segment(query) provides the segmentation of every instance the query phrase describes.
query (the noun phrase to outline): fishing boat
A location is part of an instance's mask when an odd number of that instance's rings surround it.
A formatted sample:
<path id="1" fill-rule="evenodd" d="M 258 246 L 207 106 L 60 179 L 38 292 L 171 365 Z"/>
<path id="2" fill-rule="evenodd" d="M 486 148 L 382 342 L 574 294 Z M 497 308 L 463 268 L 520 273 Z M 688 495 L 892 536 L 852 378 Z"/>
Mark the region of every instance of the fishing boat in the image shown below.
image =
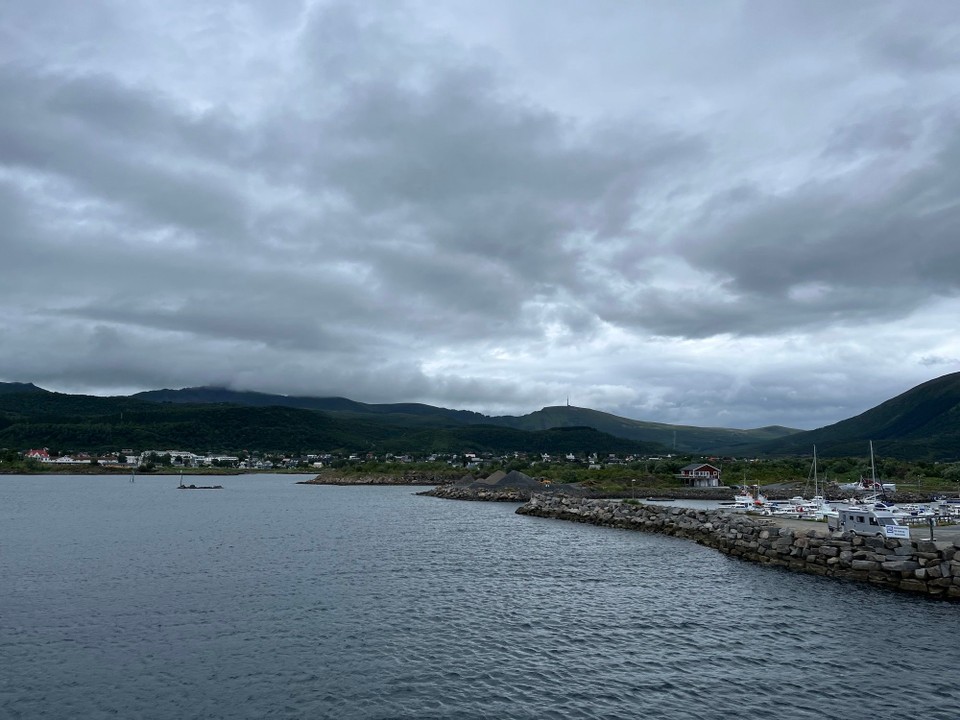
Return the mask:
<path id="1" fill-rule="evenodd" d="M 197 485 L 193 484 L 185 485 L 183 481 L 183 474 L 181 470 L 178 489 L 203 490 L 204 489 L 223 489 L 223 485 Z"/>
<path id="2" fill-rule="evenodd" d="M 752 486 L 757 490 L 755 495 L 751 487 L 744 485 L 739 488 L 739 492 L 735 495 L 732 503 L 726 505 L 726 508 L 734 512 L 761 512 L 765 510 L 769 513 L 768 500 L 760 491 L 759 486 Z"/>

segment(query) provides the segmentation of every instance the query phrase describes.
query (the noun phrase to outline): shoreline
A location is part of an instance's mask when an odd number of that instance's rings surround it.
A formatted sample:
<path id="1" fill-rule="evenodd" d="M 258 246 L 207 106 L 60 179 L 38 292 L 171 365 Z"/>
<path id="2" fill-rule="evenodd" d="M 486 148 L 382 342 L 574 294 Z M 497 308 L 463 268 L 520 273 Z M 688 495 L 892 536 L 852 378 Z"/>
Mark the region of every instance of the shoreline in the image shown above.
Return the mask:
<path id="1" fill-rule="evenodd" d="M 846 581 L 862 582 L 892 590 L 921 595 L 934 599 L 960 600 L 960 538 L 935 540 L 868 537 L 848 532 L 825 532 L 818 528 L 798 528 L 766 518 L 758 518 L 722 510 L 706 510 L 627 503 L 616 500 L 599 500 L 537 494 L 517 510 L 517 514 L 585 523 L 601 526 L 662 534 L 684 538 L 750 562 Z"/>
<path id="2" fill-rule="evenodd" d="M 413 472 L 405 475 L 371 475 L 347 476 L 330 474 L 326 475 L 320 474 L 309 480 L 299 481 L 295 484 L 305 485 L 352 486 L 356 485 L 367 486 L 435 486 L 440 487 L 452 484 L 454 479 L 434 474 Z"/>
<path id="3" fill-rule="evenodd" d="M 53 470 L 36 470 L 0 469 L 0 476 L 50 476 L 73 475 L 107 476 L 120 475 L 124 476 L 133 474 L 134 470 L 130 468 L 119 468 L 99 467 L 95 469 L 86 469 L 70 467 Z M 303 475 L 311 475 L 316 471 L 270 470 L 233 470 L 213 469 L 207 470 L 192 469 L 183 471 L 183 477 L 210 476 L 234 476 L 264 474 Z M 134 473 L 139 477 L 162 476 L 179 476 L 182 472 L 178 469 L 171 469 L 144 471 L 137 469 Z"/>
<path id="4" fill-rule="evenodd" d="M 700 500 L 732 503 L 738 488 L 684 488 L 638 487 L 630 490 L 615 492 L 597 490 L 587 487 L 568 486 L 552 489 L 548 486 L 524 487 L 510 485 L 483 487 L 476 487 L 448 481 L 443 483 L 424 483 L 438 485 L 434 489 L 420 494 L 455 500 L 501 501 L 515 501 L 519 493 L 521 503 L 528 501 L 532 494 L 544 494 L 559 493 L 581 498 L 644 502 L 684 500 Z M 923 493 L 900 492 L 887 494 L 890 503 L 926 503 L 937 502 L 942 493 Z M 774 500 L 789 500 L 799 494 L 802 490 L 788 487 L 769 492 L 763 489 L 763 494 Z M 830 502 L 840 502 L 850 498 L 839 493 L 829 497 Z M 365 484 L 346 482 L 342 484 Z"/>

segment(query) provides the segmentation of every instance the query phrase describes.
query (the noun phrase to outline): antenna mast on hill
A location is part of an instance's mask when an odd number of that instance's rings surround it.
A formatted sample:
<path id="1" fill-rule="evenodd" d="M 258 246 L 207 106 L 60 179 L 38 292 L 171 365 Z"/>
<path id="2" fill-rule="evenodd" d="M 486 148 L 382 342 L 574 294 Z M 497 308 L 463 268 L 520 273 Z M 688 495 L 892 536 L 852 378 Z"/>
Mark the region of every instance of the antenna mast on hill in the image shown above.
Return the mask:
<path id="1" fill-rule="evenodd" d="M 570 407 L 569 395 L 568 394 L 566 401 L 566 406 L 569 407 Z"/>

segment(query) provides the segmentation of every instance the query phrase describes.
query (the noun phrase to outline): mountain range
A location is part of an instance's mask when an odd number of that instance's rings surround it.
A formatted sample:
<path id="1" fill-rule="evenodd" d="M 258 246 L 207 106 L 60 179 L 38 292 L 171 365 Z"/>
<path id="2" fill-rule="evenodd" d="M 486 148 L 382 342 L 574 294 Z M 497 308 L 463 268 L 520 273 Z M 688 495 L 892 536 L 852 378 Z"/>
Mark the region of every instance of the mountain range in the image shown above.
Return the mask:
<path id="1" fill-rule="evenodd" d="M 855 417 L 808 432 L 776 425 L 746 430 L 678 425 L 633 420 L 585 408 L 555 405 L 521 416 L 492 416 L 416 403 L 370 404 L 339 397 L 298 397 L 207 387 L 148 391 L 129 396 L 104 397 L 53 393 L 29 383 L 0 383 L 0 446 L 15 447 L 47 445 L 100 451 L 122 447 L 184 447 L 218 450 L 259 449 L 291 452 L 326 450 L 406 452 L 513 451 L 659 454 L 664 453 L 748 456 L 810 455 L 815 444 L 821 457 L 865 456 L 870 439 L 884 456 L 906 460 L 950 461 L 960 459 L 960 373 L 953 373 L 922 384 Z"/>
<path id="2" fill-rule="evenodd" d="M 202 387 L 177 390 L 165 390 L 141 392 L 131 397 L 152 402 L 187 404 L 225 404 L 262 407 L 281 406 L 319 411 L 345 419 L 359 419 L 415 427 L 447 427 L 488 425 L 530 432 L 559 428 L 588 427 L 613 436 L 657 445 L 682 452 L 709 452 L 712 448 L 758 442 L 786 436 L 800 431 L 779 426 L 744 430 L 673 425 L 633 420 L 594 410 L 572 406 L 552 406 L 521 416 L 488 416 L 475 412 L 449 409 L 414 403 L 388 404 L 367 404 L 339 397 L 298 397 L 234 391 L 223 388 Z"/>

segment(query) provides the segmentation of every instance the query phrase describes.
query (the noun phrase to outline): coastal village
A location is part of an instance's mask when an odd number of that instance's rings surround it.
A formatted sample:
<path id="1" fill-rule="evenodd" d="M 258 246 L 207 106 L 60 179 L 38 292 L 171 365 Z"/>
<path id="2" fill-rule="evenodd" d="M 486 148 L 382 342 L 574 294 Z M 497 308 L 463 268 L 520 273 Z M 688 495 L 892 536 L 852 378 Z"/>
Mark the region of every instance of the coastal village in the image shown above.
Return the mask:
<path id="1" fill-rule="evenodd" d="M 672 460 L 674 455 L 644 457 L 629 455 L 622 457 L 612 454 L 602 457 L 595 454 L 580 454 L 569 453 L 558 455 L 513 452 L 505 455 L 471 452 L 417 456 L 412 454 L 336 453 L 315 453 L 300 455 L 271 454 L 255 452 L 243 452 L 238 454 L 200 453 L 179 449 L 121 450 L 115 453 L 97 454 L 82 452 L 61 454 L 44 447 L 30 449 L 18 454 L 24 459 L 37 462 L 44 466 L 60 467 L 96 466 L 115 469 L 163 466 L 186 469 L 214 468 L 259 471 L 282 469 L 316 470 L 368 462 L 382 462 L 406 465 L 418 463 L 442 463 L 471 470 L 518 461 L 548 465 L 567 464 L 594 470 L 613 467 L 623 467 L 640 462 L 649 464 Z M 691 487 L 719 487 L 721 468 L 706 462 L 695 462 L 682 467 L 675 476 Z"/>
<path id="2" fill-rule="evenodd" d="M 60 455 L 52 454 L 48 448 L 29 449 L 22 456 L 26 459 L 53 466 L 79 466 L 90 465 L 108 468 L 136 468 L 154 465 L 167 465 L 183 468 L 234 468 L 244 470 L 269 470 L 279 467 L 293 468 L 309 464 L 317 468 L 323 467 L 323 460 L 322 456 L 312 455 L 304 458 L 292 457 L 262 458 L 256 455 L 199 454 L 181 450 L 150 450 L 138 452 L 131 449 L 125 449 L 115 453 L 100 455 L 94 455 L 84 452 Z"/>

